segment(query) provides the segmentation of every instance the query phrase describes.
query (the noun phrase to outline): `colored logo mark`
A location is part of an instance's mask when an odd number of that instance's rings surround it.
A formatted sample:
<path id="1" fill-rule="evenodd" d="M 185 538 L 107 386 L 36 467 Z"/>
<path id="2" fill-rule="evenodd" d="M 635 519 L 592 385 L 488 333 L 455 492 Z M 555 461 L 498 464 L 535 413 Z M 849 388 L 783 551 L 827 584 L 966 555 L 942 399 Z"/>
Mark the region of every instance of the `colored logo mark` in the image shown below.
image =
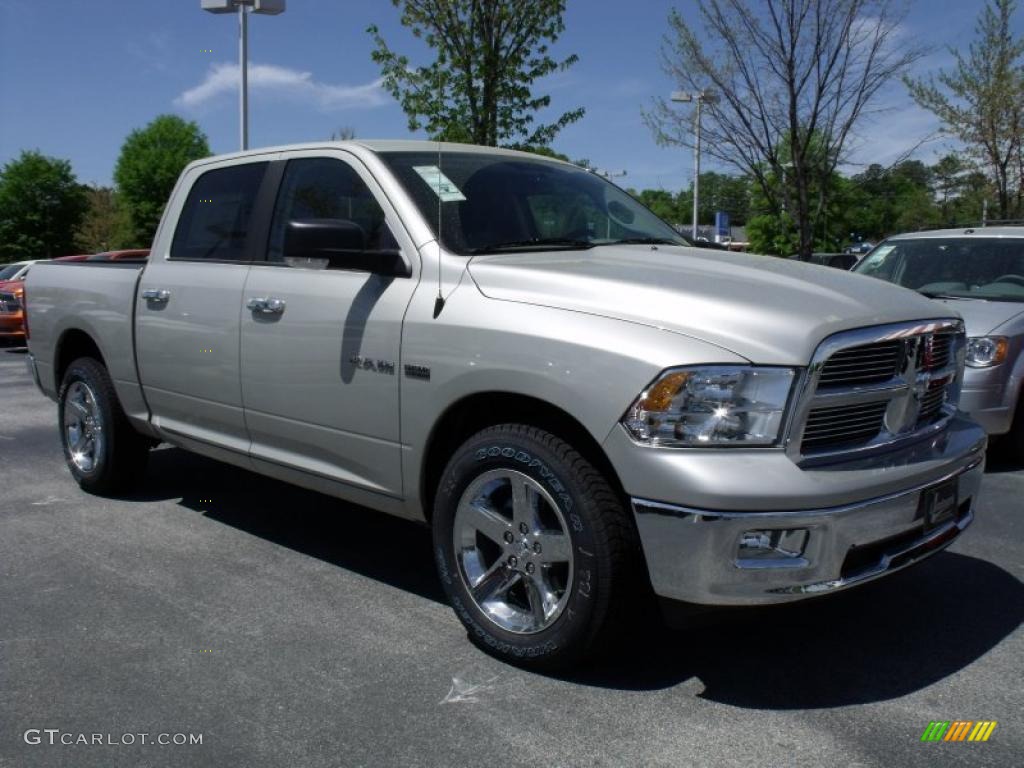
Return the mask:
<path id="1" fill-rule="evenodd" d="M 931 721 L 925 729 L 920 740 L 924 742 L 951 741 L 987 741 L 997 725 L 997 721 Z"/>

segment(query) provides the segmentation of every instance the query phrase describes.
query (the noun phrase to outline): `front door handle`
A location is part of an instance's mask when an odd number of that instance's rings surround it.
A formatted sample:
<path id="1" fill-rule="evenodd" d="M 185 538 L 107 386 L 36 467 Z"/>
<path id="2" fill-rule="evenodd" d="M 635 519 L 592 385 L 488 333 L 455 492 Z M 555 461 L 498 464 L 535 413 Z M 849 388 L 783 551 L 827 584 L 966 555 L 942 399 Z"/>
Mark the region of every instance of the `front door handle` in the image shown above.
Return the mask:
<path id="1" fill-rule="evenodd" d="M 282 299 L 275 297 L 256 297 L 248 299 L 247 308 L 255 312 L 263 314 L 281 314 L 285 311 L 286 302 Z"/>
<path id="2" fill-rule="evenodd" d="M 148 302 L 159 303 L 168 303 L 171 293 L 169 290 L 163 289 L 146 289 L 141 292 L 141 297 Z"/>

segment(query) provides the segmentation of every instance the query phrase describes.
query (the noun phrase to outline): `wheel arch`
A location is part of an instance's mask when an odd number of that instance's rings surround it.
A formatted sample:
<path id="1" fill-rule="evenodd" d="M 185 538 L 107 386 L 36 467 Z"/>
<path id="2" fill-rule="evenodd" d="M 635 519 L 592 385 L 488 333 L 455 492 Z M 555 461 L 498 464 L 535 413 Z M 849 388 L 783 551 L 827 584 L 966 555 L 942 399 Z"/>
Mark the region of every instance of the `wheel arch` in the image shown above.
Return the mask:
<path id="1" fill-rule="evenodd" d="M 616 471 L 596 438 L 580 421 L 560 407 L 542 399 L 518 393 L 502 391 L 484 391 L 467 395 L 451 404 L 434 424 L 429 434 L 422 460 L 420 478 L 420 496 L 424 520 L 431 521 L 434 498 L 445 466 L 457 448 L 472 435 L 487 427 L 509 423 L 524 424 L 549 431 L 569 443 L 603 474 L 625 505 L 628 501 Z"/>
<path id="2" fill-rule="evenodd" d="M 59 392 L 67 368 L 74 360 L 83 357 L 92 357 L 106 368 L 106 361 L 97 343 L 88 332 L 78 328 L 69 328 L 62 333 L 55 347 L 54 354 L 54 365 L 55 391 Z"/>

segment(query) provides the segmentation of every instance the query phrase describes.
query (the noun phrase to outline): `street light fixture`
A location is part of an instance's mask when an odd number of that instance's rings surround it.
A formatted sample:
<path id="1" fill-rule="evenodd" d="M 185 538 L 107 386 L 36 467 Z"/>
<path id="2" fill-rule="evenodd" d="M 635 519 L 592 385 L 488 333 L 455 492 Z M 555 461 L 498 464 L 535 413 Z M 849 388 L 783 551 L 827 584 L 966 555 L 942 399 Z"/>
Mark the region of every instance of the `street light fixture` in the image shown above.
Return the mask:
<path id="1" fill-rule="evenodd" d="M 712 92 L 704 90 L 694 93 L 683 91 L 676 91 L 671 94 L 671 101 L 685 103 L 696 102 L 696 123 L 695 136 L 693 198 L 692 231 L 692 237 L 695 242 L 698 236 L 698 212 L 699 190 L 700 159 L 701 145 L 701 111 L 703 103 L 714 103 L 718 99 Z"/>
<path id="2" fill-rule="evenodd" d="M 216 14 L 237 13 L 239 20 L 239 55 L 240 77 L 240 144 L 243 151 L 248 149 L 248 27 L 247 16 L 250 8 L 252 13 L 267 15 L 277 15 L 285 11 L 286 0 L 201 0 L 201 9 Z"/>

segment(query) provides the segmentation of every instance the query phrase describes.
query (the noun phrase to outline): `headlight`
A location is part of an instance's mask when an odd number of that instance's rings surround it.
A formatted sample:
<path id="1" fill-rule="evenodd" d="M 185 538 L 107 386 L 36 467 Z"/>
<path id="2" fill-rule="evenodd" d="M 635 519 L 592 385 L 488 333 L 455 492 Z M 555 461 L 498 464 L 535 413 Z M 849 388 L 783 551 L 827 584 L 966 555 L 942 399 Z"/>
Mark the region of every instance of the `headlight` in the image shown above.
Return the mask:
<path id="1" fill-rule="evenodd" d="M 627 412 L 622 423 L 636 440 L 650 445 L 676 447 L 751 446 L 772 446 L 779 440 L 785 411 L 796 372 L 789 368 L 729 366 L 704 366 L 700 367 L 670 369 L 659 376 L 636 400 Z"/>
<path id="2" fill-rule="evenodd" d="M 1007 337 L 999 336 L 990 336 L 986 337 L 972 337 L 968 339 L 966 351 L 966 366 L 980 368 L 991 367 L 1002 363 L 1006 358 L 1009 345 Z"/>

